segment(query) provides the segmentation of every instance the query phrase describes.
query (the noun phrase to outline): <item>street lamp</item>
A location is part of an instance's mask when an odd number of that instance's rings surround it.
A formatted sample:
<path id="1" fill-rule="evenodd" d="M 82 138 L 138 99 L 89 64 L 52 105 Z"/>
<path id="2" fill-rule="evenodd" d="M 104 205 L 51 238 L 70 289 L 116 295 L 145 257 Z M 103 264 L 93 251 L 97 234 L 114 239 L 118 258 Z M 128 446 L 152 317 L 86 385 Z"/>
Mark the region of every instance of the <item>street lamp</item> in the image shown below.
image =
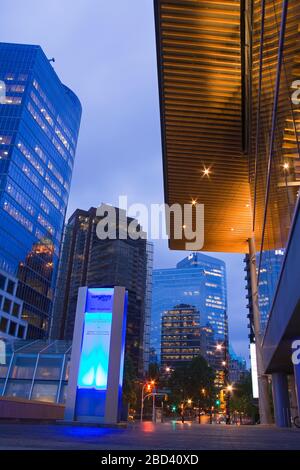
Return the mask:
<path id="1" fill-rule="evenodd" d="M 223 343 L 220 344 L 220 343 L 216 345 L 217 352 L 218 351 L 224 351 L 224 357 L 222 363 L 223 369 L 224 367 L 224 375 L 225 397 L 225 404 L 226 424 L 230 425 L 231 420 L 230 415 L 230 394 L 232 391 L 232 387 L 228 382 L 229 371 L 228 367 L 227 352 L 226 338 Z"/>
<path id="2" fill-rule="evenodd" d="M 148 382 L 144 384 L 142 388 L 141 407 L 141 413 L 140 420 L 142 423 L 143 419 L 144 403 L 145 398 L 151 394 L 152 390 L 155 385 L 155 381 L 153 380 L 152 379 L 150 383 Z M 144 396 L 145 389 L 147 390 L 148 394 L 149 395 Z M 153 403 L 155 399 L 154 394 L 153 393 Z"/>

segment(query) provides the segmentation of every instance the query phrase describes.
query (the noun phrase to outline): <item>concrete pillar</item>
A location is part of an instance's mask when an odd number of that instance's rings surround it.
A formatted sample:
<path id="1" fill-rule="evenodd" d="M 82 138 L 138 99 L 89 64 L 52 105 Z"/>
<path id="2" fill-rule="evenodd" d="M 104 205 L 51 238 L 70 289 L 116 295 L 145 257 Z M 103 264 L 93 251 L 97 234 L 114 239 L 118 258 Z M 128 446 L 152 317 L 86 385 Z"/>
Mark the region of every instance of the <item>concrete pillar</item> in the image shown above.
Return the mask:
<path id="1" fill-rule="evenodd" d="M 290 404 L 291 416 L 293 420 L 296 416 L 299 416 L 298 404 L 297 399 L 296 387 L 295 376 L 290 374 L 289 379 L 290 401 Z"/>
<path id="2" fill-rule="evenodd" d="M 260 424 L 272 424 L 271 408 L 270 406 L 268 376 L 264 372 L 263 358 L 262 343 L 262 339 L 260 329 L 260 313 L 258 303 L 257 271 L 256 268 L 256 251 L 254 237 L 248 240 L 249 247 L 250 267 L 250 275 L 252 298 L 254 326 L 255 341 L 256 347 L 257 368 L 259 395 L 259 404 Z"/>
<path id="3" fill-rule="evenodd" d="M 272 374 L 272 380 L 273 400 L 274 406 L 275 422 L 277 426 L 282 427 L 291 427 L 290 410 L 290 404 L 289 399 L 288 384 L 287 375 L 283 373 L 277 372 Z"/>
<path id="4" fill-rule="evenodd" d="M 298 416 L 300 416 L 300 364 L 296 365 L 294 365 L 294 373 L 295 385 L 295 389 L 297 400 L 298 412 Z"/>

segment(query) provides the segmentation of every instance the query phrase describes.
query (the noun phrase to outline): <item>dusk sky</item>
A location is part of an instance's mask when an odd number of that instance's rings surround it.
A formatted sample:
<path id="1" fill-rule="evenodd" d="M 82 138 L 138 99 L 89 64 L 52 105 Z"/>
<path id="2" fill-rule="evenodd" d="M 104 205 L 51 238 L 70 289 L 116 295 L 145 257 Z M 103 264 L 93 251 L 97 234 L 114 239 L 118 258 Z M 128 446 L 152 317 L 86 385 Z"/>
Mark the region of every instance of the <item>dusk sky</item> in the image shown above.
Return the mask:
<path id="1" fill-rule="evenodd" d="M 61 80 L 75 92 L 82 103 L 83 113 L 69 205 L 68 216 L 77 208 L 87 209 L 103 202 L 117 205 L 119 195 L 127 195 L 129 204 L 138 203 L 149 205 L 153 203 L 163 203 L 163 182 L 156 58 L 153 0 L 117 0 L 111 3 L 104 0 L 53 0 L 49 1 L 33 0 L 1 0 L 0 30 L 2 42 L 37 44 L 41 46 L 48 57 L 56 60 L 54 67 Z M 236 352 L 248 359 L 248 337 L 243 256 L 226 254 L 212 254 L 226 261 L 228 286 L 228 310 L 230 330 L 230 340 Z M 174 267 L 187 253 L 168 250 L 167 241 L 155 242 L 154 268 Z"/>

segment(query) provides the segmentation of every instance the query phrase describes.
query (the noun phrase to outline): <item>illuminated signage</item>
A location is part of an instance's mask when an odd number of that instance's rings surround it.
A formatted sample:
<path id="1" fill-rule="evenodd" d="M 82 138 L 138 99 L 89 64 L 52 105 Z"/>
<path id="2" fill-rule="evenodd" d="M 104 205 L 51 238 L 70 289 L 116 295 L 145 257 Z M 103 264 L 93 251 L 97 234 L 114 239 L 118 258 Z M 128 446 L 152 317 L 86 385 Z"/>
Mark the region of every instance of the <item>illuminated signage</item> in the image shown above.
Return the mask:
<path id="1" fill-rule="evenodd" d="M 255 343 L 251 343 L 250 346 L 251 369 L 252 382 L 252 386 L 253 398 L 259 398 L 258 378 L 257 367 L 256 348 L 256 347 Z"/>
<path id="2" fill-rule="evenodd" d="M 109 362 L 110 341 L 111 337 L 113 299 L 113 289 L 88 289 L 86 307 L 86 311 L 84 317 L 84 325 L 81 354 L 77 386 L 82 389 L 86 389 L 107 390 L 107 381 Z"/>

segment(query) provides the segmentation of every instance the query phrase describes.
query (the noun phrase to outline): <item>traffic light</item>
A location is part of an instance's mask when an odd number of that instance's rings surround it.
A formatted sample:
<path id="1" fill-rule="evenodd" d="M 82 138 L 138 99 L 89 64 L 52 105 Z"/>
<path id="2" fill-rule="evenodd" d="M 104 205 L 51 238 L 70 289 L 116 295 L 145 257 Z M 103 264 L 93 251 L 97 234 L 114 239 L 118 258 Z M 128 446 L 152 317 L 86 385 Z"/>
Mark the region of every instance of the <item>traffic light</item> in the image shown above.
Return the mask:
<path id="1" fill-rule="evenodd" d="M 172 412 L 176 412 L 177 408 L 177 406 L 176 405 L 172 405 L 172 409 L 171 407 L 172 411 Z"/>
<path id="2" fill-rule="evenodd" d="M 219 399 L 217 399 L 215 403 L 216 403 L 216 406 L 220 406 L 221 403 Z"/>

